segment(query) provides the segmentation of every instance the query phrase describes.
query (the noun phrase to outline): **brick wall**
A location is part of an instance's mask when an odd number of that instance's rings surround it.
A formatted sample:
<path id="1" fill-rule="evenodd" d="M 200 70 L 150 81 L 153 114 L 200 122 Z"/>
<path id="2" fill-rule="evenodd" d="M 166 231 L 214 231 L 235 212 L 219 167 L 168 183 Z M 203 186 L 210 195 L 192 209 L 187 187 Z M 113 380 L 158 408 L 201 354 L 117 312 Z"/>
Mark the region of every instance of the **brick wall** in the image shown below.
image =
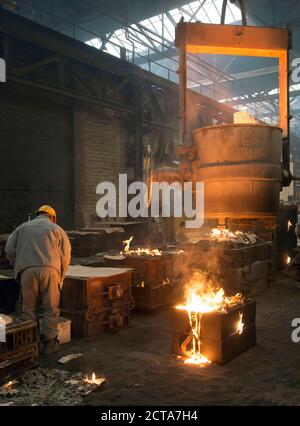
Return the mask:
<path id="1" fill-rule="evenodd" d="M 96 193 L 96 188 L 99 182 L 110 181 L 117 185 L 119 173 L 129 172 L 129 177 L 134 172 L 126 167 L 127 161 L 127 154 L 128 145 L 133 144 L 133 137 L 128 124 L 128 118 L 110 110 L 105 110 L 90 106 L 77 105 L 74 111 L 74 126 L 75 148 L 75 181 L 76 227 L 79 228 L 95 225 L 97 223 L 96 212 L 96 204 L 99 197 Z"/>
<path id="2" fill-rule="evenodd" d="M 0 101 L 0 127 L 1 131 L 0 152 L 0 233 L 8 232 L 28 218 L 28 214 L 34 211 L 42 204 L 51 204 L 57 209 L 59 217 L 59 223 L 66 228 L 73 228 L 73 157 L 72 136 L 72 117 L 69 110 L 65 106 L 53 103 L 48 100 L 42 101 L 12 91 L 9 93 L 1 92 Z"/>

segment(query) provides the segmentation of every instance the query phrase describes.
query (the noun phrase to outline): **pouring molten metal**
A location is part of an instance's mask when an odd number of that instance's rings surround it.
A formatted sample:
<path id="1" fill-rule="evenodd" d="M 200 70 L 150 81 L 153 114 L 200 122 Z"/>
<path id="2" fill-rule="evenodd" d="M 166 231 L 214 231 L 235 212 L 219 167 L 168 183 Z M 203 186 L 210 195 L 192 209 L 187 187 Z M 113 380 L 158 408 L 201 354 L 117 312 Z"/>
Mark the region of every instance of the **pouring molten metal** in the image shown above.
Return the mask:
<path id="1" fill-rule="evenodd" d="M 189 318 L 191 329 L 191 333 L 182 344 L 181 348 L 186 358 L 184 363 L 189 364 L 206 364 L 211 362 L 201 354 L 200 341 L 201 320 L 202 314 L 213 312 L 227 312 L 227 310 L 233 306 L 243 302 L 243 296 L 239 293 L 233 296 L 226 296 L 224 290 L 221 288 L 216 288 L 215 284 L 205 273 L 195 272 L 192 278 L 186 287 L 184 304 L 176 306 L 176 309 L 187 311 Z M 243 314 L 239 313 L 239 321 L 236 327 L 236 333 L 241 334 L 243 333 Z"/>

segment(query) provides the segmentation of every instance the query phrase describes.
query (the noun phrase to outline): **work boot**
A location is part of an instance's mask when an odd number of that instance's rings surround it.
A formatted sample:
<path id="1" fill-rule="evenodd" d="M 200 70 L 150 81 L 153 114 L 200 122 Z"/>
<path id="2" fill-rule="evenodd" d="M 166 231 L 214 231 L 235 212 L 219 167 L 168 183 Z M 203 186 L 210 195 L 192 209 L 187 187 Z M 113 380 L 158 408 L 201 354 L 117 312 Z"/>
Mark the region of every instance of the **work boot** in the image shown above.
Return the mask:
<path id="1" fill-rule="evenodd" d="M 41 351 L 41 353 L 46 355 L 50 355 L 58 351 L 59 351 L 60 347 L 59 341 L 56 336 L 56 338 L 47 340 L 43 342 L 43 347 Z"/>

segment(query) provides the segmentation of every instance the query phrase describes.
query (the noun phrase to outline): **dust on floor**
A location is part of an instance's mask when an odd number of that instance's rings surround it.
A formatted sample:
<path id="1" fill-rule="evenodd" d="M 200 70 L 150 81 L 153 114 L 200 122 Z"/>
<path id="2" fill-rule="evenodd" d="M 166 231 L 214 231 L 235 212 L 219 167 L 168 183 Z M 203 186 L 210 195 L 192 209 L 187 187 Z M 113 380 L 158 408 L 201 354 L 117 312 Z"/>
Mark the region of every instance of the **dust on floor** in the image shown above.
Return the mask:
<path id="1" fill-rule="evenodd" d="M 116 334 L 105 334 L 97 340 L 77 339 L 66 345 L 62 346 L 60 352 L 49 358 L 40 357 L 39 363 L 42 367 L 62 369 L 87 374 L 94 372 L 99 376 L 107 379 L 104 385 L 97 391 L 90 394 L 81 401 L 82 405 L 143 405 L 147 404 L 172 405 L 300 405 L 300 344 L 291 342 L 292 319 L 300 317 L 300 290 L 296 288 L 296 282 L 281 276 L 271 288 L 256 296 L 257 304 L 257 345 L 225 366 L 211 364 L 204 367 L 180 365 L 174 357 L 170 356 L 171 338 L 170 313 L 168 309 L 152 314 L 132 314 L 130 327 Z M 81 352 L 83 356 L 61 367 L 56 362 L 62 355 Z"/>

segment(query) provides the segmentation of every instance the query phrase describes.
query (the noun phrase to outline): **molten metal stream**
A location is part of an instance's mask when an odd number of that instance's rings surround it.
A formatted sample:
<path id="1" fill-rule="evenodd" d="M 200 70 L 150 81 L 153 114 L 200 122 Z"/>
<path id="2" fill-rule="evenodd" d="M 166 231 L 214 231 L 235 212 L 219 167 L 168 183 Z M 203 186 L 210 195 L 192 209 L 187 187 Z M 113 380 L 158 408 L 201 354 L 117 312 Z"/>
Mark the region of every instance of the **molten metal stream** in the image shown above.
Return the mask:
<path id="1" fill-rule="evenodd" d="M 215 289 L 215 283 L 208 279 L 207 275 L 199 272 L 195 272 L 186 289 L 185 300 L 184 304 L 176 306 L 176 308 L 186 310 L 189 316 L 191 331 L 189 335 L 182 344 L 182 351 L 186 357 L 184 363 L 189 364 L 206 364 L 210 362 L 208 359 L 201 354 L 200 340 L 201 330 L 201 320 L 203 313 L 207 313 L 216 311 L 225 312 L 231 307 L 239 303 L 243 302 L 243 296 L 239 293 L 230 297 L 225 296 L 223 288 Z M 243 313 L 240 313 L 239 320 L 236 330 L 237 333 L 242 334 L 244 325 L 242 321 L 243 317 Z M 186 348 L 190 346 L 190 350 Z"/>
<path id="2" fill-rule="evenodd" d="M 211 363 L 208 359 L 201 354 L 200 342 L 200 338 L 201 324 L 202 313 L 196 312 L 188 312 L 192 331 L 192 348 L 186 359 L 184 361 L 185 364 L 195 364 L 197 365 Z"/>

